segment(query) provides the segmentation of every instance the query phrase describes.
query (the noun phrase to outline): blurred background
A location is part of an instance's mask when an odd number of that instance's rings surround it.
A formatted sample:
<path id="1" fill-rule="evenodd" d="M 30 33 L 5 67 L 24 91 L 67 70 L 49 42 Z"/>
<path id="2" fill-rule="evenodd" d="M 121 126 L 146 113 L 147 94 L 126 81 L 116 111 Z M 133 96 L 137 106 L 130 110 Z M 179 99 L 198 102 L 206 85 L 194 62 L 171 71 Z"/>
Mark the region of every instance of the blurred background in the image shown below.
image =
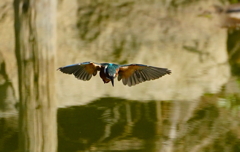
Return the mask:
<path id="1" fill-rule="evenodd" d="M 239 29 L 240 17 L 240 5 L 237 0 L 117 0 L 113 1 L 103 0 L 58 0 L 57 11 L 57 45 L 56 68 L 70 64 L 88 61 L 99 62 L 107 62 L 123 64 L 137 63 L 172 69 L 172 74 L 153 81 L 145 82 L 132 87 L 124 86 L 121 82 L 117 82 L 113 88 L 110 84 L 104 84 L 98 76 L 94 77 L 88 82 L 80 81 L 71 76 L 56 71 L 56 83 L 50 84 L 56 87 L 58 106 L 58 152 L 103 151 L 189 152 L 212 152 L 216 151 L 227 152 L 240 152 L 240 146 L 240 58 L 240 33 Z M 16 152 L 18 148 L 18 75 L 15 49 L 13 0 L 0 0 L 0 152 Z"/>

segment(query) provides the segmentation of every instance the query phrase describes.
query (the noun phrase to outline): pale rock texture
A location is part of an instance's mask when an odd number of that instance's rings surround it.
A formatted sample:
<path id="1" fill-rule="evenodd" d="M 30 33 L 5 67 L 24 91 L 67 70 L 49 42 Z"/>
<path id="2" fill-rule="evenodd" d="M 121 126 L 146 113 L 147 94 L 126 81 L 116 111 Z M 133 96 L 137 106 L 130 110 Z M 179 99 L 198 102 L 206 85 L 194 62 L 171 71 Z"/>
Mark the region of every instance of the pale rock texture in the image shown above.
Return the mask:
<path id="1" fill-rule="evenodd" d="M 130 63 L 138 63 L 167 68 L 172 69 L 172 74 L 165 76 L 160 79 L 144 83 L 131 87 L 125 86 L 121 83 L 116 83 L 114 88 L 109 84 L 103 84 L 102 80 L 98 76 L 94 77 L 88 82 L 80 81 L 70 75 L 63 74 L 57 70 L 57 79 L 56 83 L 58 100 L 60 106 L 64 106 L 76 104 L 83 104 L 103 96 L 110 96 L 141 100 L 190 100 L 197 99 L 204 93 L 217 93 L 228 80 L 230 75 L 226 47 L 226 41 L 227 35 L 226 30 L 219 27 L 216 18 L 208 18 L 199 16 L 205 9 L 218 2 L 217 0 L 205 1 L 158 1 L 152 0 L 148 1 L 130 0 L 116 1 L 100 0 L 96 1 L 84 0 L 58 1 L 57 48 L 57 68 L 63 66 L 86 61 L 119 63 L 123 64 Z M 3 8 L 0 14 L 0 45 L 0 49 L 6 62 L 6 70 L 16 91 L 17 87 L 17 71 L 14 50 L 13 12 L 11 0 L 5 0 L 0 2 L 0 7 Z"/>

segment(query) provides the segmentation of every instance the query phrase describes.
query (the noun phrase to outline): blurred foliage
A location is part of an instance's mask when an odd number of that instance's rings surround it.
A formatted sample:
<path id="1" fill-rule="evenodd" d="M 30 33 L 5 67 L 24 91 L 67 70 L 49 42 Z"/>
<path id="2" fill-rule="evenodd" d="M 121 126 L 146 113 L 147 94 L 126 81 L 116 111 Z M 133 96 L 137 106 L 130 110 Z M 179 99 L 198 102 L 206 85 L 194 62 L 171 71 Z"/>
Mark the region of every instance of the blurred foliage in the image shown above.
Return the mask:
<path id="1" fill-rule="evenodd" d="M 240 2 L 240 0 L 228 0 L 230 4 L 231 3 L 232 4 Z"/>
<path id="2" fill-rule="evenodd" d="M 222 107 L 229 109 L 230 109 L 233 114 L 239 114 L 240 112 L 240 98 L 238 94 L 231 94 L 233 95 L 229 95 L 225 98 L 219 98 L 218 103 L 219 106 Z"/>

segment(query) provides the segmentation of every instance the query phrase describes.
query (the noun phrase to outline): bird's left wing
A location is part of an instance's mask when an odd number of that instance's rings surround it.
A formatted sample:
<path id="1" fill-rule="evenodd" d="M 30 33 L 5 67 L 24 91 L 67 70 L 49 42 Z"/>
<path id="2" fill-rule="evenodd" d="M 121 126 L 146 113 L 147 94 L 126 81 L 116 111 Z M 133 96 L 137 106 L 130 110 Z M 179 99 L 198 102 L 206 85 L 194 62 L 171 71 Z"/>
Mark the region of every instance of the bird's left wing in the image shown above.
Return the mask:
<path id="1" fill-rule="evenodd" d="M 171 71 L 165 68 L 162 68 L 145 65 L 139 64 L 130 64 L 126 65 L 122 65 L 119 69 L 118 75 L 118 79 L 120 82 L 121 78 L 124 85 L 132 86 L 140 83 L 143 82 L 156 79 L 161 77 L 165 75 L 166 74 L 170 74 L 171 72 Z"/>
<path id="2" fill-rule="evenodd" d="M 82 80 L 87 81 L 91 79 L 92 75 L 94 76 L 96 75 L 98 70 L 100 70 L 101 64 L 96 63 L 92 62 L 82 62 L 84 63 L 79 63 L 66 66 L 58 68 L 58 70 L 59 70 L 64 73 L 68 74 L 72 74 L 78 79 Z"/>

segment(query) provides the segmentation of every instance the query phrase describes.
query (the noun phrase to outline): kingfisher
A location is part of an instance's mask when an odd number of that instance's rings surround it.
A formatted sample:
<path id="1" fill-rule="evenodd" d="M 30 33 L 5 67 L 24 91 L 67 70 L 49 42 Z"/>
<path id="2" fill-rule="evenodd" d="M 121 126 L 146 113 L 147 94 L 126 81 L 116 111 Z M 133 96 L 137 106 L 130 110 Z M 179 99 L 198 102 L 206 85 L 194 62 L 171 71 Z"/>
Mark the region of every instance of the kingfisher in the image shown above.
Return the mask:
<path id="1" fill-rule="evenodd" d="M 79 63 L 65 66 L 57 69 L 66 74 L 72 74 L 78 79 L 85 81 L 87 81 L 91 79 L 91 77 L 96 75 L 99 70 L 100 72 L 100 76 L 104 83 L 108 83 L 111 81 L 112 86 L 114 86 L 114 80 L 117 76 L 118 81 L 122 80 L 123 85 L 127 85 L 130 87 L 143 82 L 152 80 L 157 79 L 167 74 L 171 74 L 171 70 L 164 68 L 157 67 L 140 64 L 128 64 L 122 65 L 111 63 L 105 63 L 85 62 L 81 62 L 83 63 Z"/>

